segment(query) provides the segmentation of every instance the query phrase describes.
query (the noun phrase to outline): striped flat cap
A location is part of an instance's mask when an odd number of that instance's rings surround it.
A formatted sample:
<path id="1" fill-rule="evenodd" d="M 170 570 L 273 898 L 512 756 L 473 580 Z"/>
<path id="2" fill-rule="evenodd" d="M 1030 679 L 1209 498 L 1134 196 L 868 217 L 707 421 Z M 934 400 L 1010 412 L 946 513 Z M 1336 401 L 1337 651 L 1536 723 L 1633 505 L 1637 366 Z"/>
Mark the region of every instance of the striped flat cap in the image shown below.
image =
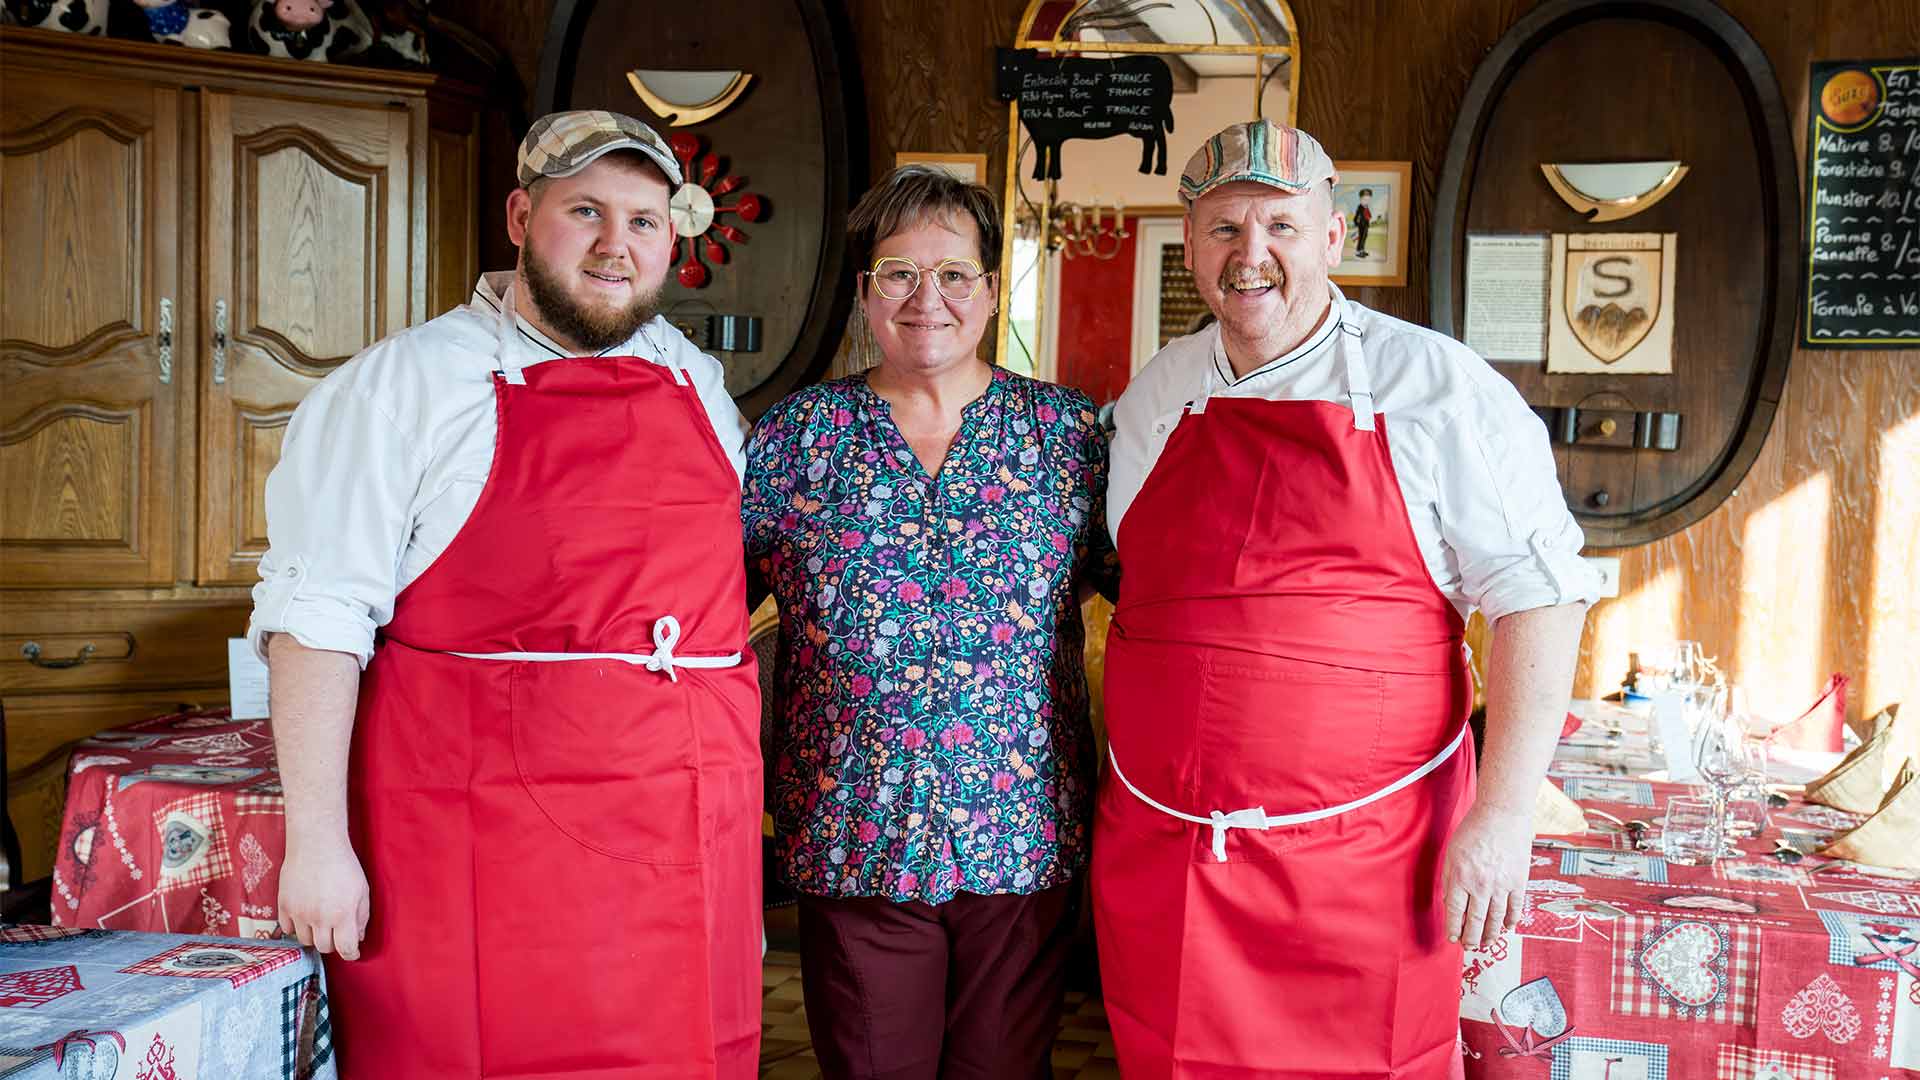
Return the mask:
<path id="1" fill-rule="evenodd" d="M 548 114 L 535 122 L 520 143 L 518 154 L 518 182 L 523 187 L 542 177 L 553 178 L 572 176 L 606 153 L 624 149 L 638 150 L 662 169 L 675 189 L 684 182 L 680 166 L 663 138 L 651 127 L 627 115 L 604 110 L 575 110 Z"/>
<path id="2" fill-rule="evenodd" d="M 1304 131 L 1265 119 L 1234 124 L 1209 138 L 1188 161 L 1180 179 L 1179 192 L 1182 202 L 1188 205 L 1221 185 L 1238 181 L 1260 182 L 1293 193 L 1305 192 L 1321 181 L 1337 181 L 1338 175 L 1332 160 L 1318 142 Z"/>

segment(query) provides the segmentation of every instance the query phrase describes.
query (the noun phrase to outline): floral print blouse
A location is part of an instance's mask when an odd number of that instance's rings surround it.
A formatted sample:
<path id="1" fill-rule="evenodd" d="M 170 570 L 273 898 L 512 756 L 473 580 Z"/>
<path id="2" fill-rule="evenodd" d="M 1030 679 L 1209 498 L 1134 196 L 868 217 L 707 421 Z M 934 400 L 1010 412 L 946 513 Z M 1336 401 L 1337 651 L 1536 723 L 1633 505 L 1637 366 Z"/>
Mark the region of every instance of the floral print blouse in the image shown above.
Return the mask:
<path id="1" fill-rule="evenodd" d="M 1069 881 L 1088 859 L 1093 767 L 1078 588 L 1083 578 L 1110 595 L 1116 565 L 1103 521 L 1108 448 L 1091 401 L 1081 392 L 996 369 L 988 389 L 967 407 L 938 477 L 929 477 L 862 373 L 806 388 L 779 403 L 760 422 L 749 445 L 742 514 L 750 573 L 774 594 L 780 610 L 771 805 L 783 878 L 805 894 L 943 902 L 958 893 L 1031 893 Z"/>

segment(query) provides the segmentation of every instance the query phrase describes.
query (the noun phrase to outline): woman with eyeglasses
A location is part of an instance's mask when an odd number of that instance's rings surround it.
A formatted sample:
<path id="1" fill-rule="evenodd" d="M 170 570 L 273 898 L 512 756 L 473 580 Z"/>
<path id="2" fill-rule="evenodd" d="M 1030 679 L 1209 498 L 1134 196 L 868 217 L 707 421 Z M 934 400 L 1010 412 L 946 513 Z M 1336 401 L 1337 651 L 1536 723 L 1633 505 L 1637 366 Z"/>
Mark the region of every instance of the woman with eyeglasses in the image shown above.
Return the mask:
<path id="1" fill-rule="evenodd" d="M 855 337 L 875 366 L 792 394 L 763 417 L 749 445 L 743 512 L 750 580 L 780 605 L 771 804 L 781 876 L 800 896 L 803 989 L 813 1044 L 826 1076 L 856 1078 L 1046 1077 L 1076 909 L 1077 879 L 1087 865 L 1093 764 L 1079 597 L 1096 584 L 1110 594 L 1114 563 L 1103 523 L 1108 446 L 1085 394 L 1011 373 L 979 359 L 978 346 L 998 307 L 999 214 L 990 193 L 936 169 L 896 168 L 854 206 L 848 226 L 860 262 Z"/>

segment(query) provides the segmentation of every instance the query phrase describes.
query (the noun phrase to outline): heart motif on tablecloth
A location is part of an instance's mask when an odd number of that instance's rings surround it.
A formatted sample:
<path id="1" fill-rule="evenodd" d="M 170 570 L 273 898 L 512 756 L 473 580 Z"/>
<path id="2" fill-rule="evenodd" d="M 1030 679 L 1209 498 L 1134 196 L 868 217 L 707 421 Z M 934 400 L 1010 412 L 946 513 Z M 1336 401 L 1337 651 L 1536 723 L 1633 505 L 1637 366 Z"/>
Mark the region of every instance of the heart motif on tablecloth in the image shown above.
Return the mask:
<path id="1" fill-rule="evenodd" d="M 259 1033 L 267 1030 L 267 1008 L 262 996 L 255 995 L 248 998 L 244 1006 L 237 1005 L 227 1010 L 221 1018 L 219 1036 L 222 1055 L 232 1075 L 239 1075 L 256 1051 Z"/>
<path id="2" fill-rule="evenodd" d="M 1722 980 L 1714 965 L 1727 947 L 1722 935 L 1710 925 L 1702 922 L 1682 922 L 1651 938 L 1640 955 L 1639 966 L 1656 987 L 1679 1004 L 1691 1008 L 1707 1007 L 1721 996 Z"/>
<path id="3" fill-rule="evenodd" d="M 1828 900 L 1889 915 L 1908 915 L 1920 910 L 1920 901 L 1910 895 L 1878 890 L 1860 889 L 1814 893 L 1815 898 Z"/>
<path id="4" fill-rule="evenodd" d="M 1823 973 L 1792 997 L 1782 1011 L 1781 1022 L 1787 1033 L 1796 1038 L 1808 1038 L 1817 1032 L 1823 1033 L 1832 1042 L 1842 1044 L 1850 1042 L 1860 1034 L 1862 1027 L 1860 1014 L 1841 988 L 1828 974 Z"/>
<path id="5" fill-rule="evenodd" d="M 1521 985 L 1510 991 L 1502 998 L 1496 1012 L 1499 1021 L 1520 1029 L 1529 1029 L 1542 1038 L 1553 1038 L 1566 1032 L 1570 1026 L 1567 1011 L 1557 990 L 1548 978 L 1543 976 Z"/>
<path id="6" fill-rule="evenodd" d="M 249 833 L 241 841 L 239 847 L 243 860 L 243 880 L 248 893 L 252 893 L 273 867 L 273 861 L 267 854 L 264 847 L 253 834 Z"/>

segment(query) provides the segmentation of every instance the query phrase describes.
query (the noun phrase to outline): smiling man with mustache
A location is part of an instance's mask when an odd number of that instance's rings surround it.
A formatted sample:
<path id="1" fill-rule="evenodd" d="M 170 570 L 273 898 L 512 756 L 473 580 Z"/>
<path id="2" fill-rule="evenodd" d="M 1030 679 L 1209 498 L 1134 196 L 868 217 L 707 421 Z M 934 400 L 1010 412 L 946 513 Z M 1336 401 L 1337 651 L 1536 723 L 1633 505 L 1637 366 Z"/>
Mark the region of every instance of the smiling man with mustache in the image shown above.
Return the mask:
<path id="1" fill-rule="evenodd" d="M 483 1076 L 740 1078 L 757 1072 L 760 935 L 758 685 L 747 636 L 739 510 L 745 424 L 725 389 L 722 369 L 655 313 L 674 243 L 668 200 L 683 177 L 661 136 L 629 116 L 588 109 L 539 119 L 519 147 L 518 185 L 505 206 L 517 269 L 483 276 L 467 305 L 378 343 L 332 373 L 298 406 L 267 490 L 269 544 L 249 635 L 270 663 L 273 725 L 285 794 L 287 846 L 277 896 L 282 929 L 323 953 L 343 1080 L 423 1080 Z"/>
<path id="2" fill-rule="evenodd" d="M 1597 577 L 1578 557 L 1583 538 L 1562 499 L 1543 427 L 1507 381 L 1459 343 L 1352 303 L 1331 284 L 1346 228 L 1333 206 L 1334 163 L 1308 133 L 1257 120 L 1218 132 L 1192 157 L 1181 179 L 1187 265 L 1217 322 L 1162 349 L 1119 399 L 1107 506 L 1123 572 L 1105 663 L 1109 769 L 1097 803 L 1092 882 L 1105 1000 L 1121 1067 L 1129 1078 L 1459 1077 L 1457 1000 L 1463 946 L 1489 942 L 1520 918 L 1529 863 L 1532 806 L 1561 724 L 1586 605 L 1597 597 Z M 1465 723 L 1474 696 L 1462 639 L 1465 616 L 1478 607 L 1491 622 L 1485 767 L 1477 779 Z"/>

